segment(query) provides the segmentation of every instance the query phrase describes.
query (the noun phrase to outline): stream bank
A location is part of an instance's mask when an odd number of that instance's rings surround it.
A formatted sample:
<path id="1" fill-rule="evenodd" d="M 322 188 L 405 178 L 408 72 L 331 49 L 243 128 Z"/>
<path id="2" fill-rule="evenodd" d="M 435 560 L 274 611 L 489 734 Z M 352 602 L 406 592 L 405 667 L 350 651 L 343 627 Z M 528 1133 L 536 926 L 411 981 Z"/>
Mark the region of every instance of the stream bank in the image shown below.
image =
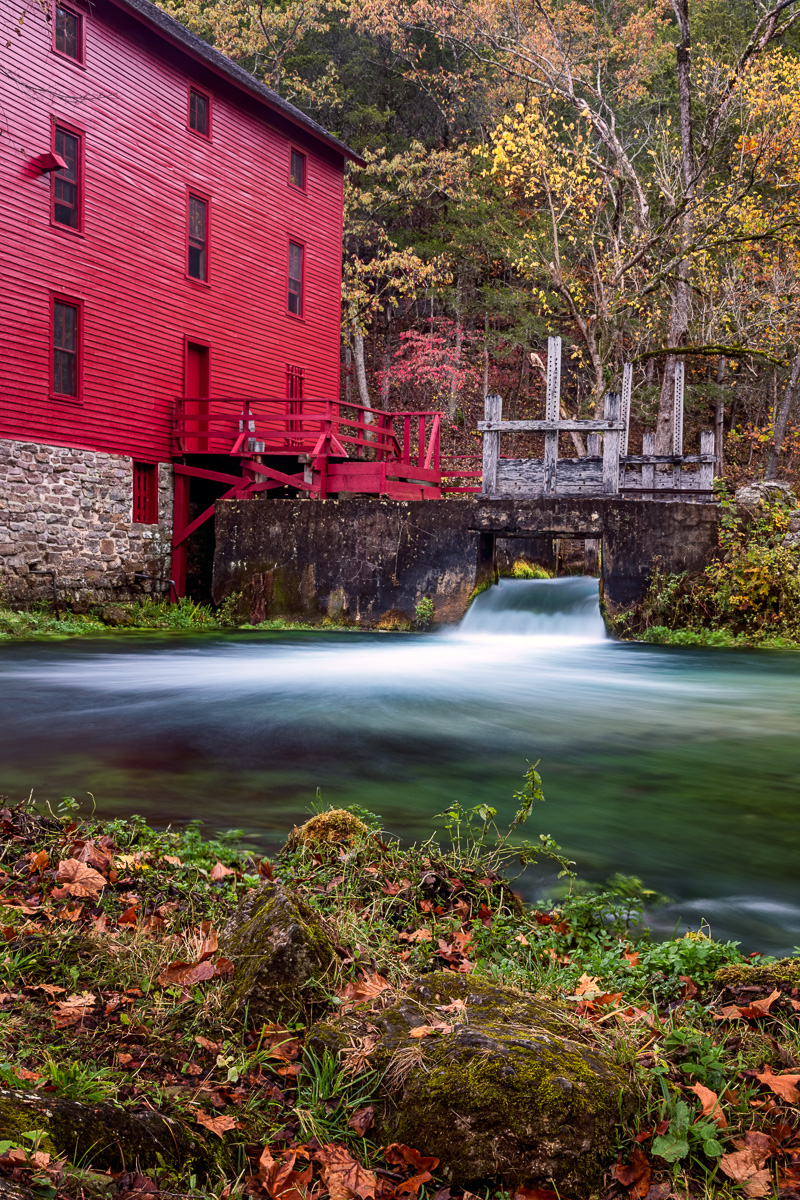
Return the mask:
<path id="1" fill-rule="evenodd" d="M 620 880 L 605 893 L 566 888 L 557 904 L 522 905 L 510 882 L 521 856 L 541 855 L 570 870 L 550 839 L 498 835 L 490 811 L 447 808 L 448 839 L 407 846 L 382 833 L 371 814 L 321 814 L 312 830 L 270 860 L 238 850 L 231 839 L 205 841 L 195 828 L 157 831 L 140 819 L 81 820 L 69 803 L 43 816 L 32 804 L 2 809 L 1 1091 L 0 1180 L 42 1196 L 245 1196 L 277 1200 L 287 1189 L 333 1199 L 390 1200 L 437 1194 L 443 1200 L 479 1195 L 558 1200 L 551 1184 L 538 1173 L 504 1191 L 502 1178 L 473 1179 L 419 1143 L 387 1145 L 372 1131 L 385 1094 L 385 1075 L 371 1062 L 372 1034 L 338 1060 L 310 1047 L 319 1022 L 348 1011 L 375 1021 L 420 980 L 450 977 L 466 995 L 418 1037 L 409 1036 L 401 1077 L 410 1081 L 470 1017 L 473 992 L 535 998 L 545 1021 L 563 1011 L 577 1043 L 610 1063 L 626 1095 L 590 1187 L 558 1190 L 559 1197 L 728 1197 L 733 1182 L 746 1182 L 749 1195 L 793 1194 L 794 1124 L 798 964 L 744 960 L 735 945 L 712 940 L 702 930 L 656 943 L 641 920 L 642 892 L 637 882 Z M 225 927 L 242 902 L 281 886 L 295 896 L 313 921 L 322 922 L 334 951 L 328 968 L 299 978 L 267 1016 L 235 1001 L 239 959 L 226 957 Z M 68 1153 L 53 1121 L 72 1105 L 119 1124 L 117 1139 Z M 130 1121 L 146 1119 L 174 1132 L 171 1156 L 152 1146 L 121 1156 Z M 540 797 L 539 777 L 531 769 L 516 797 L 522 819 Z"/>

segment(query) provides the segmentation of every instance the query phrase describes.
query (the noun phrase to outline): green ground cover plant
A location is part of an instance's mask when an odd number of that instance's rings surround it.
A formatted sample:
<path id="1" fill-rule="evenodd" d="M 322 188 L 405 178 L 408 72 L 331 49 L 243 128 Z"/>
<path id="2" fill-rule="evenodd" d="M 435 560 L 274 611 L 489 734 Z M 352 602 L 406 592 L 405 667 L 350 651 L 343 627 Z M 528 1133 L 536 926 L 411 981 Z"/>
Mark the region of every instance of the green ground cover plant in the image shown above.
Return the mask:
<path id="1" fill-rule="evenodd" d="M 734 503 L 723 484 L 718 491 L 721 513 L 718 556 L 701 572 L 669 574 L 656 567 L 643 601 L 612 619 L 612 629 L 618 636 L 661 644 L 794 649 L 800 647 L 800 540 L 789 534 L 790 526 L 799 513 L 793 498 L 779 495 L 761 501 L 753 510 Z"/>
<path id="2" fill-rule="evenodd" d="M 645 908 L 660 899 L 637 880 L 617 875 L 602 890 L 580 886 L 559 847 L 546 835 L 526 839 L 523 827 L 543 797 L 538 772 L 531 766 L 517 795 L 518 815 L 508 832 L 498 831 L 493 808 L 452 806 L 439 816 L 443 834 L 409 847 L 382 832 L 379 818 L 361 808 L 347 821 L 320 808 L 318 826 L 330 821 L 331 840 L 295 838 L 269 859 L 242 846 L 238 830 L 206 838 L 199 824 L 157 830 L 138 817 L 105 821 L 82 816 L 71 799 L 53 811 L 30 800 L 0 807 L 0 1087 L 93 1105 L 112 1103 L 126 1113 L 160 1113 L 204 1140 L 212 1165 L 202 1174 L 165 1160 L 141 1175 L 132 1163 L 110 1176 L 84 1155 L 74 1161 L 47 1150 L 46 1129 L 0 1130 L 0 1181 L 17 1181 L 43 1197 L 207 1195 L 264 1199 L 464 1200 L 464 1193 L 436 1176 L 437 1160 L 424 1159 L 425 1147 L 381 1147 L 370 1137 L 371 1107 L 381 1082 L 366 1057 L 341 1061 L 303 1049 L 312 1022 L 356 1000 L 380 1001 L 432 969 L 477 975 L 568 1004 L 584 1033 L 625 1069 L 637 1098 L 637 1113 L 616 1130 L 617 1156 L 597 1197 L 609 1200 L 680 1197 L 795 1196 L 800 1186 L 798 1116 L 800 1073 L 800 962 L 763 966 L 701 929 L 658 942 L 650 937 Z M 326 921 L 338 945 L 336 969 L 305 990 L 301 1007 L 281 1020 L 265 1022 L 227 1004 L 232 966 L 219 952 L 219 932 L 239 900 L 274 879 L 291 888 Z M 515 890 L 515 877 L 531 862 L 547 863 L 558 898 L 525 905 Z M 522 1188 L 508 1200 L 559 1200 L 555 1192 Z M 487 1183 L 480 1200 L 509 1195 Z M 359 1187 L 342 1190 L 340 1167 Z"/>

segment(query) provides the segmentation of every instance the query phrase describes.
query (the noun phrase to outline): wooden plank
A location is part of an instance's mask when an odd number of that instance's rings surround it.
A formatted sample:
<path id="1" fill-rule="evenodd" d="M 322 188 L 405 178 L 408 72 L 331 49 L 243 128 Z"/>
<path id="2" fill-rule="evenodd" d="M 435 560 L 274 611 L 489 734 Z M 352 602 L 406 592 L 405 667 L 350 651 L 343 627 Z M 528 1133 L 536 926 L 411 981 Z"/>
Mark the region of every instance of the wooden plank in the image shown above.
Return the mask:
<path id="1" fill-rule="evenodd" d="M 621 440 L 621 454 L 626 455 L 628 451 L 632 388 L 633 367 L 631 363 L 625 363 L 623 369 L 621 408 L 621 419 L 624 425 L 624 430 Z"/>
<path id="2" fill-rule="evenodd" d="M 675 364 L 673 413 L 672 432 L 672 449 L 674 455 L 682 455 L 683 449 L 684 386 L 684 361 L 680 358 Z M 673 466 L 672 479 L 673 488 L 679 489 L 681 485 L 681 468 L 678 464 Z"/>
<path id="3" fill-rule="evenodd" d="M 587 438 L 587 448 L 589 457 L 602 457 L 602 440 L 599 432 L 590 432 Z"/>
<path id="4" fill-rule="evenodd" d="M 617 428 L 620 414 L 620 398 L 618 393 L 606 393 L 604 405 L 604 417 L 614 428 L 609 427 L 608 431 L 604 434 L 603 445 L 603 493 L 614 495 L 619 491 L 619 459 L 620 433 Z"/>
<path id="5" fill-rule="evenodd" d="M 701 464 L 699 475 L 700 488 L 712 488 L 716 458 L 714 452 L 716 440 L 714 431 L 702 431 L 700 439 L 701 456 L 709 460 Z"/>
<path id="6" fill-rule="evenodd" d="M 490 427 L 484 431 L 483 448 L 483 466 L 482 493 L 487 496 L 493 494 L 496 490 L 500 443 L 500 432 L 492 430 L 491 426 L 502 422 L 502 397 L 496 394 L 487 394 L 485 398 L 485 423 L 479 423 L 479 430 L 482 424 Z"/>
<path id="7" fill-rule="evenodd" d="M 654 487 L 655 483 L 655 465 L 651 462 L 654 456 L 655 446 L 655 432 L 644 432 L 642 440 L 642 457 L 644 461 L 642 468 L 642 486 L 645 491 Z"/>
<path id="8" fill-rule="evenodd" d="M 695 465 L 715 462 L 716 456 L 713 454 L 683 455 L 649 455 L 644 454 L 640 455 L 622 455 L 620 461 L 626 465 L 661 464 L 674 464 Z"/>
<path id="9" fill-rule="evenodd" d="M 541 420 L 518 420 L 504 421 L 493 418 L 478 422 L 477 426 L 478 432 L 542 432 L 546 433 L 550 431 L 587 433 L 593 431 L 605 432 L 609 430 L 624 431 L 624 426 L 619 420 L 612 422 L 605 420 L 560 420 L 556 422 Z"/>

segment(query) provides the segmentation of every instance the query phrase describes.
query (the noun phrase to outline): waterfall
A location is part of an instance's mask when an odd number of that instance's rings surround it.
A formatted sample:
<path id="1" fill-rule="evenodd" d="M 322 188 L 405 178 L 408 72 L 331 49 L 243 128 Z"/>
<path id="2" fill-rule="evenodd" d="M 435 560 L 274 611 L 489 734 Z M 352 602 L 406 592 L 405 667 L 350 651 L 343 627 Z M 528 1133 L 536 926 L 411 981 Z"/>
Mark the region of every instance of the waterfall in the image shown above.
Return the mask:
<path id="1" fill-rule="evenodd" d="M 478 595 L 458 627 L 459 635 L 515 635 L 595 642 L 604 640 L 607 635 L 600 611 L 598 581 L 588 577 L 564 577 L 544 580 L 503 580 Z"/>

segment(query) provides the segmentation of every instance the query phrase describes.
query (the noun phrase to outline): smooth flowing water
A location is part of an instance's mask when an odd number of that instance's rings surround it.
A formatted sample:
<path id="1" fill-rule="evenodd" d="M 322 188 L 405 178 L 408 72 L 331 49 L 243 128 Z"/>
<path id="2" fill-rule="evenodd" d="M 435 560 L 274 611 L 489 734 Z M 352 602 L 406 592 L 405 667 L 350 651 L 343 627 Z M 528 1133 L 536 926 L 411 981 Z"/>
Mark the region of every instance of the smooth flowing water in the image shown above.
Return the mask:
<path id="1" fill-rule="evenodd" d="M 708 919 L 716 936 L 738 936 L 748 948 L 790 950 L 800 939 L 800 655 L 675 648 L 615 643 L 605 637 L 594 580 L 569 578 L 553 581 L 505 581 L 481 595 L 457 630 L 420 635 L 350 634 L 238 634 L 12 643 L 0 647 L 0 790 L 18 798 L 32 789 L 41 799 L 92 793 L 102 814 L 140 812 L 158 823 L 202 818 L 210 829 L 238 827 L 270 847 L 307 811 L 319 786 L 327 803 L 358 803 L 381 814 L 387 828 L 407 838 L 431 833 L 434 817 L 452 801 L 492 803 L 507 820 L 527 761 L 540 759 L 548 803 L 535 811 L 532 826 L 552 833 L 577 861 L 580 874 L 600 881 L 616 871 L 636 874 L 677 901 L 661 918 L 665 925 Z"/>

